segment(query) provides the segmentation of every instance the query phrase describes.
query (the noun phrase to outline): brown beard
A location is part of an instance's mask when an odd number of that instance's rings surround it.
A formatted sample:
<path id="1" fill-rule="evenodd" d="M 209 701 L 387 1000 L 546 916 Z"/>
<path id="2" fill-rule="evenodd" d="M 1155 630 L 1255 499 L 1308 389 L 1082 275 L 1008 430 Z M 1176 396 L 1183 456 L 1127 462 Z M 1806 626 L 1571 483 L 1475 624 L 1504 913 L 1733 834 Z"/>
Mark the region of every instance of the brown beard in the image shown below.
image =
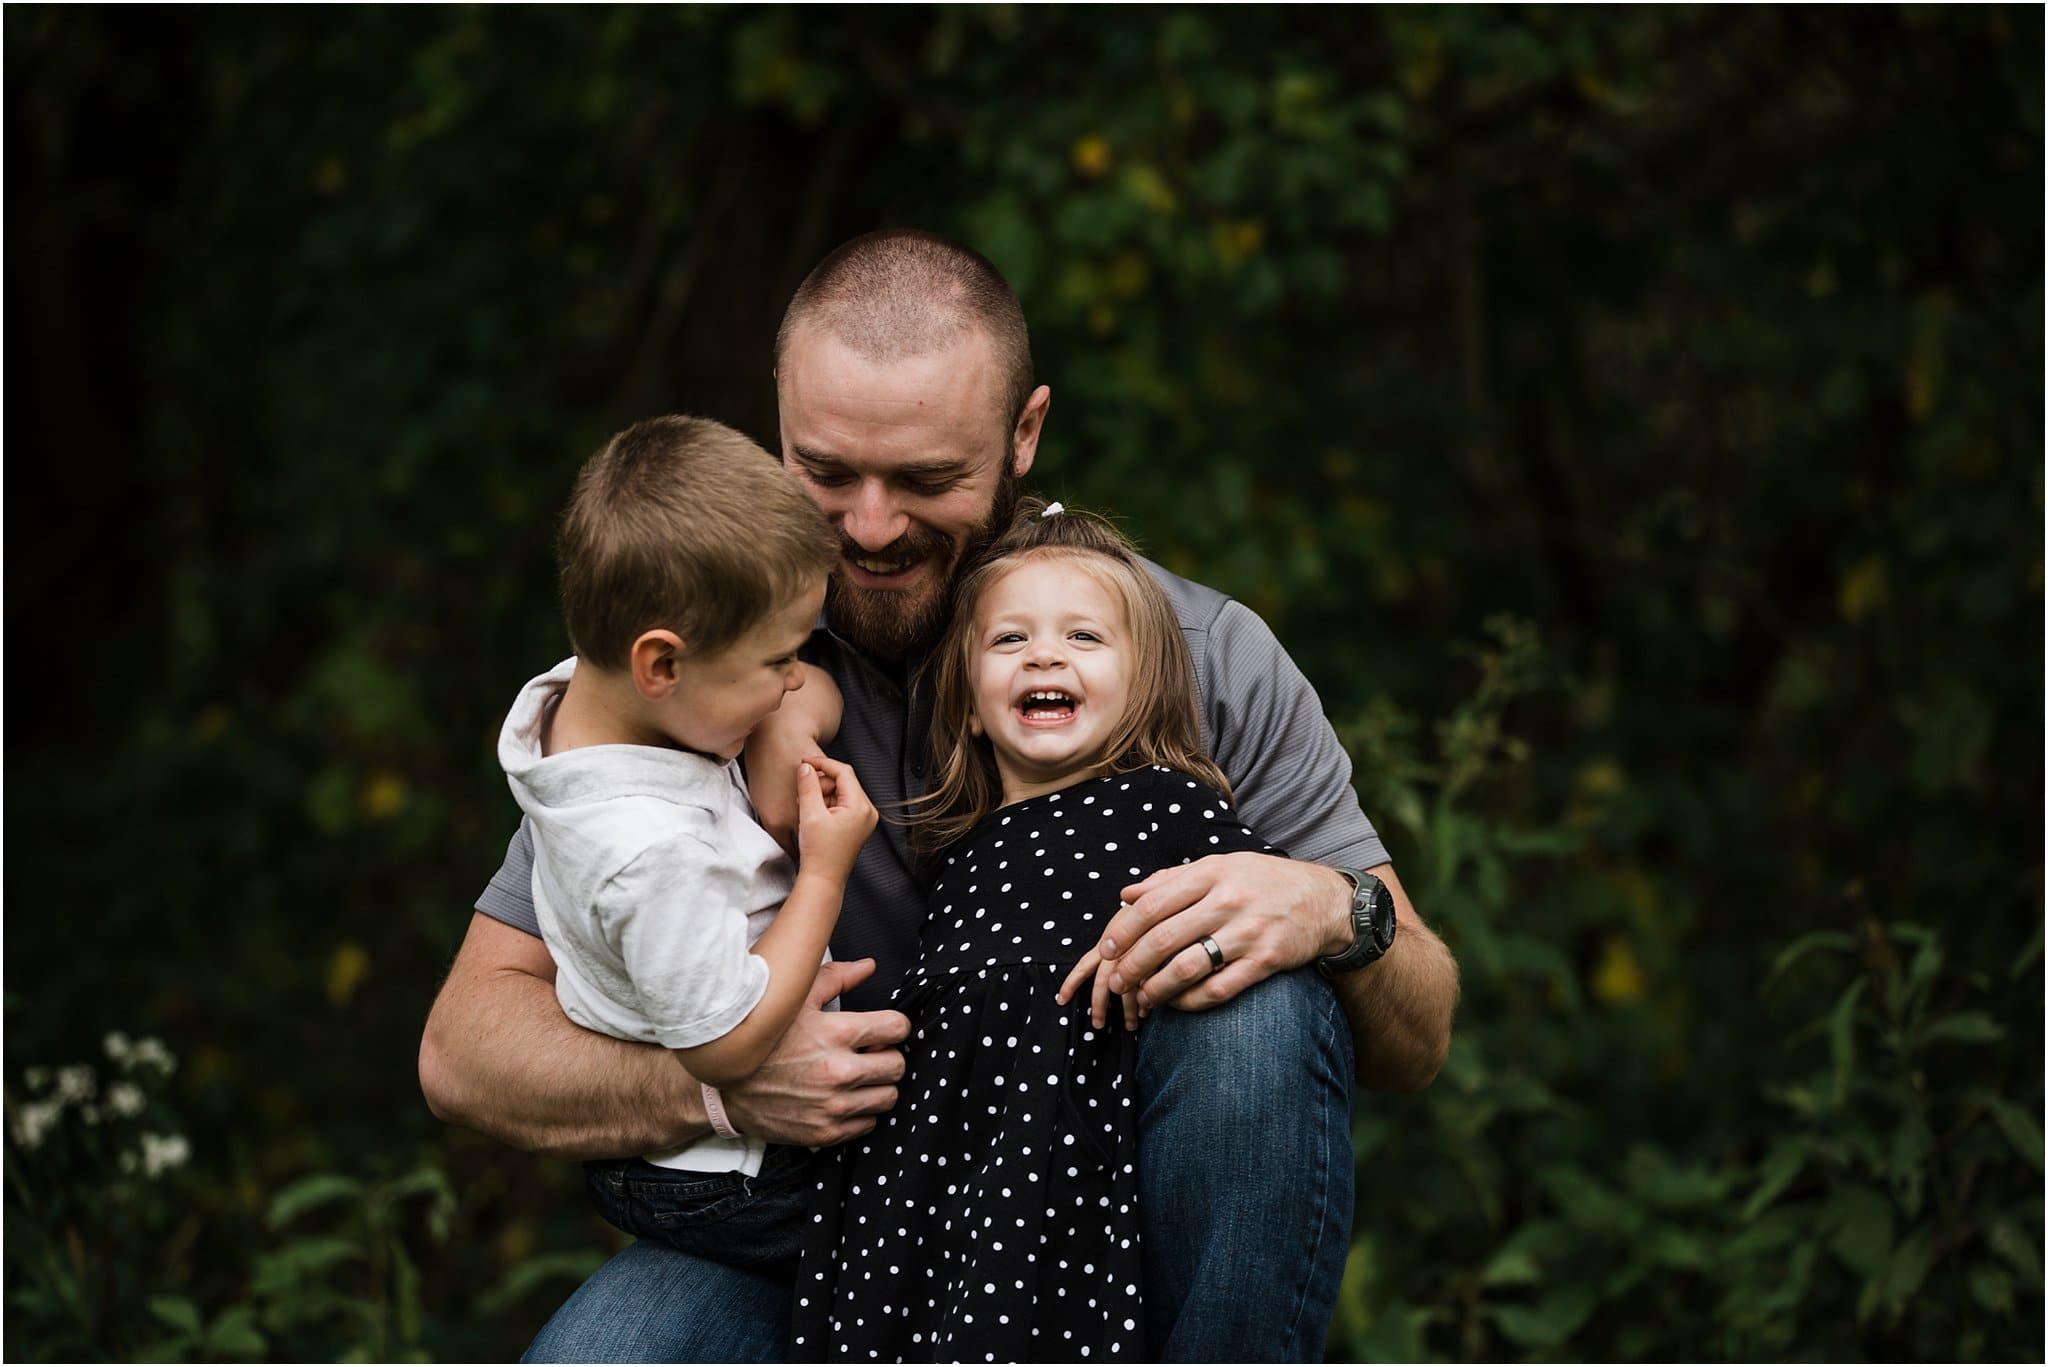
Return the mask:
<path id="1" fill-rule="evenodd" d="M 1021 481 L 1005 466 L 987 517 L 957 549 L 944 536 L 914 524 L 903 536 L 878 551 L 868 551 L 841 535 L 841 555 L 893 560 L 928 559 L 941 563 L 939 574 L 916 591 L 864 589 L 847 583 L 836 566 L 827 583 L 825 617 L 834 631 L 865 654 L 884 660 L 905 660 L 923 656 L 936 643 L 952 615 L 954 589 L 963 570 L 973 564 L 998 534 L 1008 527 L 1020 497 Z"/>

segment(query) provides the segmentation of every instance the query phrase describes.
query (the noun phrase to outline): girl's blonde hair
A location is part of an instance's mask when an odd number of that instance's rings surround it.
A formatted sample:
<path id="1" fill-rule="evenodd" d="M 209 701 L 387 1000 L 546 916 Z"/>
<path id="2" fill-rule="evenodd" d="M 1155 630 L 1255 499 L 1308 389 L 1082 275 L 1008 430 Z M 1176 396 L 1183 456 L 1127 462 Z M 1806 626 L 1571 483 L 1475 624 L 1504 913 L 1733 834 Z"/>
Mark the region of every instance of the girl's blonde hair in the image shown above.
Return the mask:
<path id="1" fill-rule="evenodd" d="M 1063 509 L 1047 517 L 1045 500 L 1031 496 L 1021 501 L 1014 521 L 958 583 L 952 620 L 925 668 L 934 703 L 931 737 L 932 789 L 911 801 L 918 807 L 910 821 L 912 843 L 921 851 L 934 852 L 964 835 L 1002 802 L 1002 784 L 989 741 L 971 733 L 980 602 L 993 585 L 1028 561 L 1065 559 L 1095 578 L 1122 606 L 1127 629 L 1130 666 L 1125 712 L 1111 732 L 1098 763 L 1103 773 L 1124 773 L 1158 764 L 1182 771 L 1229 795 L 1228 780 L 1202 752 L 1192 670 L 1184 635 L 1163 590 L 1139 561 L 1134 546 L 1103 517 Z"/>

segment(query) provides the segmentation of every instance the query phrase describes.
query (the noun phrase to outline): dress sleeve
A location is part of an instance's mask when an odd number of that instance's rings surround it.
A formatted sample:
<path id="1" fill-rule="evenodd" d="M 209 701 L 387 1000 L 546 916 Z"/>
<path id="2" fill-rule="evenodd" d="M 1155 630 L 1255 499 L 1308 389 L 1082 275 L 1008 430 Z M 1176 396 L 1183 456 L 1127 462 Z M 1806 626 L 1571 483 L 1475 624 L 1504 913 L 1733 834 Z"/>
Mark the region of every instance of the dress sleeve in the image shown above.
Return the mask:
<path id="1" fill-rule="evenodd" d="M 1164 844 L 1160 852 L 1172 863 L 1185 863 L 1214 854 L 1248 851 L 1285 856 L 1286 852 L 1264 841 L 1247 826 L 1230 802 L 1211 786 L 1175 770 L 1157 773 L 1156 793 L 1150 798 L 1160 819 L 1158 839 Z"/>
<path id="2" fill-rule="evenodd" d="M 532 877 L 534 861 L 533 841 L 530 821 L 523 816 L 508 846 L 503 864 L 492 877 L 475 905 L 475 910 L 516 929 L 539 938 L 541 933 L 532 893 Z"/>
<path id="3" fill-rule="evenodd" d="M 1351 764 L 1313 688 L 1257 613 L 1232 600 L 1215 617 L 1206 634 L 1207 721 L 1216 763 L 1228 777 L 1247 824 L 1291 852 L 1293 858 L 1367 868 L 1388 861 L 1387 851 L 1361 807 L 1353 785 Z"/>

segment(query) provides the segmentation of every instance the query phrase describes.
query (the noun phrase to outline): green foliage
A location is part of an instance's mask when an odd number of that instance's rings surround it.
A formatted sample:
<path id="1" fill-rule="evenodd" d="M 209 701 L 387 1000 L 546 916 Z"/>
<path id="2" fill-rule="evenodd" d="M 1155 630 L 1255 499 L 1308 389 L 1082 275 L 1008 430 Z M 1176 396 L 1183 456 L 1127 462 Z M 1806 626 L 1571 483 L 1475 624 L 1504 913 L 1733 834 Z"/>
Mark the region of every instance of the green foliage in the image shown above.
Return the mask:
<path id="1" fill-rule="evenodd" d="M 7 1071 L 42 1143 L 8 1148 L 7 1329 L 16 1356 L 510 1356 L 613 1240 L 581 1203 L 576 1171 L 445 1130 L 419 1105 L 410 1065 L 436 979 L 514 821 L 488 741 L 516 684 L 562 652 L 547 547 L 574 468 L 609 431 L 654 411 L 707 411 L 773 443 L 769 349 L 782 300 L 833 243 L 883 222 L 929 225 L 977 244 L 1017 283 L 1055 404 L 1033 483 L 1118 513 L 1159 557 L 1265 613 L 1338 719 L 1406 884 L 1461 957 L 1466 1001 L 1445 1075 L 1423 1097 L 1363 1099 L 1357 1133 L 1367 1190 L 1332 1351 L 1374 1357 L 2039 1357 L 2041 1346 L 2042 27 L 2033 8 L 996 7 L 6 11 L 15 348 L 9 492 L 29 521 L 8 562 L 11 634 L 57 660 L 85 626 L 148 671 L 88 670 L 41 687 L 5 758 L 13 791 Z M 149 1082 L 146 1114 L 95 1120 L 27 1068 L 93 1047 L 114 1015 L 171 1040 L 182 1066 Z"/>

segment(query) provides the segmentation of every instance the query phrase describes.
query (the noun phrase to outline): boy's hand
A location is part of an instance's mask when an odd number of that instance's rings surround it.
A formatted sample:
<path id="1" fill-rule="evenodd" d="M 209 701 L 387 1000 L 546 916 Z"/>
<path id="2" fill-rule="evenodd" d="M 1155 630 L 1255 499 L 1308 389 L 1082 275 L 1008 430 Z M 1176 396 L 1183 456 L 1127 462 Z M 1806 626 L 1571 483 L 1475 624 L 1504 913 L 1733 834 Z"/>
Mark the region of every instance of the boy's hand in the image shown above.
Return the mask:
<path id="1" fill-rule="evenodd" d="M 822 748 L 836 736 L 842 708 L 841 694 L 828 673 L 805 663 L 803 687 L 787 695 L 778 709 L 760 722 L 746 740 L 745 753 L 749 792 L 758 822 L 793 856 L 799 853 L 796 834 L 800 815 L 795 779 L 799 762 Z"/>
<path id="2" fill-rule="evenodd" d="M 842 881 L 849 875 L 861 847 L 877 822 L 877 812 L 859 785 L 851 766 L 815 753 L 797 768 L 799 870 L 825 873 Z"/>
<path id="3" fill-rule="evenodd" d="M 1108 986 L 1108 973 L 1101 971 L 1104 964 L 1099 948 L 1091 948 L 1070 972 L 1056 994 L 1056 999 L 1062 1006 L 1066 1005 L 1079 985 L 1093 974 L 1094 980 L 1091 996 L 1091 1024 L 1098 1029 L 1105 1027 L 1109 999 L 1115 995 Z M 1121 993 L 1125 1029 L 1134 1031 L 1147 1010 L 1140 1005 L 1137 992 L 1135 988 Z"/>

